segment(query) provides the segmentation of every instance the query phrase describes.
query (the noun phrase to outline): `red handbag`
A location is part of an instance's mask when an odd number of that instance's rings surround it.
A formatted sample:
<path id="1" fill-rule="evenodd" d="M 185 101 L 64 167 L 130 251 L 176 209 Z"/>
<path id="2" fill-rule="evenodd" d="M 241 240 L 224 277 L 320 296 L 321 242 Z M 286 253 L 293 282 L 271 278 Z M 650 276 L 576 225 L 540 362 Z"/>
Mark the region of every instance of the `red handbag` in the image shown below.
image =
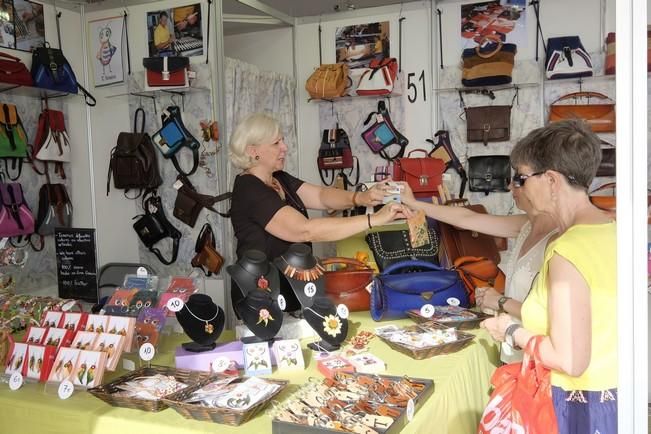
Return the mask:
<path id="1" fill-rule="evenodd" d="M 408 183 L 412 190 L 415 197 L 430 197 L 438 194 L 438 187 L 442 182 L 442 176 L 446 169 L 444 161 L 440 159 L 428 157 L 420 158 L 410 158 L 411 154 L 415 152 L 429 153 L 423 149 L 416 149 L 409 152 L 408 157 L 397 159 L 393 166 L 393 179 L 397 181 L 404 181 Z"/>
<path id="2" fill-rule="evenodd" d="M 188 81 L 187 72 L 189 64 L 189 58 L 180 56 L 172 57 L 152 57 L 143 59 L 143 65 L 146 70 L 146 75 L 147 85 L 151 87 L 183 87 L 188 85 Z"/>
<path id="3" fill-rule="evenodd" d="M 33 86 L 33 82 L 31 74 L 24 63 L 18 58 L 7 54 L 3 52 L 0 52 L 0 82 L 26 86 Z"/>
<path id="4" fill-rule="evenodd" d="M 345 304 L 350 311 L 367 311 L 370 307 L 370 295 L 366 288 L 371 282 L 373 277 L 373 270 L 362 262 L 351 258 L 337 257 L 322 259 L 322 265 L 327 269 L 324 274 L 325 282 L 325 291 L 328 298 L 336 305 L 341 304 Z"/>

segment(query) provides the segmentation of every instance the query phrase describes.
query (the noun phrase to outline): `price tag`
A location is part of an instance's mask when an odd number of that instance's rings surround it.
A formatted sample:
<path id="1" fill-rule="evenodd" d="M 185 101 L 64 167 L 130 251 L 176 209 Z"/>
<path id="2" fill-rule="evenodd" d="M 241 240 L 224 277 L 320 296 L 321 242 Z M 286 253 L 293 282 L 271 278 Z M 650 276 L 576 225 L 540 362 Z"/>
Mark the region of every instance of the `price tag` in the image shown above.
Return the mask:
<path id="1" fill-rule="evenodd" d="M 285 297 L 281 294 L 279 295 L 278 296 L 277 301 L 280 308 L 280 309 L 284 311 L 286 307 L 286 302 Z"/>
<path id="2" fill-rule="evenodd" d="M 23 384 L 23 378 L 22 374 L 18 372 L 14 372 L 11 376 L 9 382 L 9 388 L 14 391 L 19 389 Z"/>
<path id="3" fill-rule="evenodd" d="M 347 319 L 349 315 L 349 310 L 345 304 L 339 304 L 337 307 L 337 313 L 339 317 L 343 319 Z"/>
<path id="4" fill-rule="evenodd" d="M 413 418 L 415 413 L 415 404 L 413 400 L 414 399 L 409 399 L 407 404 L 406 411 L 407 420 L 410 422 Z"/>
<path id="5" fill-rule="evenodd" d="M 68 311 L 75 305 L 76 301 L 74 300 L 70 300 L 62 305 L 61 309 L 63 312 L 67 312 Z"/>
<path id="6" fill-rule="evenodd" d="M 58 390 L 58 394 L 59 398 L 63 400 L 67 399 L 72 395 L 74 391 L 74 387 L 72 383 L 68 380 L 65 380 L 60 383 Z"/>
<path id="7" fill-rule="evenodd" d="M 229 367 L 230 363 L 230 361 L 227 357 L 223 356 L 217 358 L 211 363 L 213 372 L 217 373 L 221 373 L 225 371 Z"/>
<path id="8" fill-rule="evenodd" d="M 460 305 L 460 301 L 458 298 L 454 297 L 450 297 L 446 300 L 449 306 L 458 306 Z"/>
<path id="9" fill-rule="evenodd" d="M 420 312 L 421 317 L 430 318 L 434 315 L 435 310 L 434 306 L 430 304 L 426 304 L 421 307 Z"/>
<path id="10" fill-rule="evenodd" d="M 316 286 L 314 283 L 310 282 L 308 282 L 304 287 L 304 292 L 307 297 L 313 297 L 316 293 Z"/>
<path id="11" fill-rule="evenodd" d="M 149 361 L 152 360 L 155 354 L 155 350 L 154 346 L 150 343 L 145 343 L 140 347 L 139 352 L 140 358 L 145 361 Z"/>
<path id="12" fill-rule="evenodd" d="M 166 305 L 167 309 L 171 311 L 172 312 L 177 312 L 181 310 L 183 308 L 184 304 L 183 300 L 177 297 L 174 297 L 169 299 Z"/>
<path id="13" fill-rule="evenodd" d="M 144 267 L 139 267 L 136 272 L 136 275 L 139 277 L 147 277 L 148 275 L 147 269 Z"/>
<path id="14" fill-rule="evenodd" d="M 183 186 L 183 182 L 179 180 L 178 180 L 173 184 L 173 188 L 176 190 L 178 190 Z"/>

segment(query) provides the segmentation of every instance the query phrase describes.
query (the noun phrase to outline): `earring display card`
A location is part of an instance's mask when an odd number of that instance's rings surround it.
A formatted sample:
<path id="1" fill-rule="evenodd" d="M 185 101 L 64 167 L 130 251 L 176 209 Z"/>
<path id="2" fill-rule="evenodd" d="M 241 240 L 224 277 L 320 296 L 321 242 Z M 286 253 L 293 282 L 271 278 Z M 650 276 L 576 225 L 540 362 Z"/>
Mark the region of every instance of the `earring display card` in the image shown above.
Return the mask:
<path id="1" fill-rule="evenodd" d="M 42 344 L 49 346 L 53 346 L 58 349 L 62 347 L 66 347 L 70 346 L 75 335 L 75 334 L 72 330 L 61 328 L 49 328 L 42 342 Z"/>
<path id="2" fill-rule="evenodd" d="M 97 351 L 81 351 L 75 368 L 72 377 L 73 384 L 76 385 L 90 388 L 100 384 L 103 376 L 107 357 L 106 353 Z"/>
<path id="3" fill-rule="evenodd" d="M 63 312 L 55 311 L 48 311 L 45 315 L 41 323 L 41 326 L 46 327 L 62 327 Z"/>
<path id="4" fill-rule="evenodd" d="M 84 330 L 88 317 L 88 313 L 74 313 L 66 312 L 63 316 L 63 328 L 75 331 Z"/>
<path id="5" fill-rule="evenodd" d="M 56 349 L 51 346 L 29 345 L 27 353 L 27 362 L 26 377 L 37 380 L 41 382 L 45 382 L 53 365 L 56 353 Z"/>
<path id="6" fill-rule="evenodd" d="M 99 335 L 93 332 L 83 332 L 79 331 L 81 332 L 77 332 L 72 342 L 71 347 L 76 349 L 83 350 L 91 350 L 95 344 L 96 341 Z"/>
<path id="7" fill-rule="evenodd" d="M 117 288 L 104 308 L 105 312 L 110 315 L 126 315 L 128 312 L 128 308 L 131 301 L 135 295 L 138 291 L 138 289 L 133 289 Z"/>
<path id="8" fill-rule="evenodd" d="M 355 367 L 344 358 L 342 357 L 337 356 L 326 359 L 320 360 L 317 363 L 317 369 L 326 377 L 332 379 L 337 372 L 351 373 L 355 373 Z"/>
<path id="9" fill-rule="evenodd" d="M 137 318 L 137 324 L 150 324 L 156 328 L 160 333 L 165 325 L 166 318 L 164 310 L 159 308 L 150 308 L 143 308 Z"/>
<path id="10" fill-rule="evenodd" d="M 48 329 L 43 327 L 36 327 L 30 326 L 24 338 L 24 342 L 30 344 L 41 344 L 46 333 Z"/>
<path id="11" fill-rule="evenodd" d="M 136 323 L 136 343 L 138 347 L 139 347 L 146 343 L 151 343 L 156 348 L 158 343 L 159 337 L 159 332 L 153 324 L 142 324 Z"/>
<path id="12" fill-rule="evenodd" d="M 245 374 L 250 376 L 261 375 L 267 375 L 272 373 L 272 367 L 268 342 L 261 342 L 263 343 L 244 344 L 243 347 L 245 371 Z"/>
<path id="13" fill-rule="evenodd" d="M 115 371 L 116 368 L 124 347 L 125 340 L 124 336 L 115 334 L 101 333 L 91 348 L 94 351 L 98 351 L 106 353 L 107 357 L 106 369 L 110 371 Z"/>
<path id="14" fill-rule="evenodd" d="M 24 369 L 26 366 L 27 353 L 28 345 L 24 343 L 14 343 L 12 347 L 11 353 L 8 360 L 6 370 L 5 368 L 5 373 L 10 375 L 14 373 L 20 373 L 24 375 Z"/>
<path id="15" fill-rule="evenodd" d="M 360 353 L 346 358 L 355 368 L 356 372 L 361 373 L 370 374 L 374 374 L 383 372 L 386 370 L 386 366 L 384 362 L 373 354 L 366 352 L 368 353 Z"/>
<path id="16" fill-rule="evenodd" d="M 103 333 L 107 331 L 108 322 L 110 317 L 106 315 L 89 315 L 86 325 L 84 330 L 90 332 Z"/>
<path id="17" fill-rule="evenodd" d="M 132 350 L 135 331 L 135 327 L 136 319 L 132 317 L 124 317 L 111 316 L 109 319 L 108 325 L 107 327 L 108 333 L 121 335 L 125 337 L 124 351 L 129 352 Z"/>
<path id="18" fill-rule="evenodd" d="M 57 354 L 51 371 L 47 381 L 52 382 L 59 383 L 65 380 L 70 380 L 74 369 L 76 365 L 81 351 L 73 348 L 61 348 Z"/>
<path id="19" fill-rule="evenodd" d="M 276 341 L 272 346 L 275 358 L 277 362 L 277 367 L 279 371 L 288 370 L 304 370 L 304 360 L 300 343 L 298 339 L 292 339 L 290 340 L 286 340 Z"/>

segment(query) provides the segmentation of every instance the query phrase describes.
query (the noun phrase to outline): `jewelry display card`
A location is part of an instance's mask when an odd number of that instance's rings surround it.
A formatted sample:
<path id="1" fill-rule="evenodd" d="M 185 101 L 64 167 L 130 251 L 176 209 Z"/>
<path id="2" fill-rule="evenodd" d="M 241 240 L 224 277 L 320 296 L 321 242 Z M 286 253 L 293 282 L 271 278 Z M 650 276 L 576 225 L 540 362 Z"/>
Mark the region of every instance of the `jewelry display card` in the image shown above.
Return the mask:
<path id="1" fill-rule="evenodd" d="M 38 327 L 30 326 L 24 338 L 24 342 L 30 344 L 39 344 L 42 342 L 45 335 L 48 329 L 43 327 Z"/>
<path id="2" fill-rule="evenodd" d="M 273 350 L 278 370 L 280 371 L 287 370 L 304 370 L 304 360 L 300 343 L 298 339 L 292 339 L 288 340 L 281 340 L 274 343 L 272 348 Z"/>
<path id="3" fill-rule="evenodd" d="M 138 316 L 137 320 L 137 324 L 150 324 L 154 326 L 160 333 L 165 325 L 166 318 L 164 309 L 148 307 L 150 308 L 143 308 Z"/>
<path id="4" fill-rule="evenodd" d="M 84 330 L 88 317 L 88 313 L 75 313 L 67 312 L 63 314 L 63 319 L 62 323 L 64 328 L 75 331 Z"/>
<path id="5" fill-rule="evenodd" d="M 93 347 L 99 335 L 93 332 L 85 332 L 81 331 L 76 333 L 72 342 L 71 347 L 76 349 L 83 350 L 91 350 Z"/>
<path id="6" fill-rule="evenodd" d="M 386 370 L 386 366 L 384 362 L 373 354 L 366 352 L 347 357 L 347 359 L 355 368 L 357 373 L 374 374 L 383 372 Z"/>
<path id="7" fill-rule="evenodd" d="M 27 352 L 27 362 L 26 377 L 40 381 L 45 382 L 53 365 L 56 353 L 56 349 L 52 346 L 30 345 L 29 344 Z"/>
<path id="8" fill-rule="evenodd" d="M 146 343 L 151 343 L 156 348 L 158 343 L 159 337 L 159 333 L 153 324 L 144 324 L 136 323 L 136 343 L 138 347 Z"/>
<path id="9" fill-rule="evenodd" d="M 262 342 L 260 343 L 244 344 L 243 347 L 244 356 L 245 374 L 251 376 L 272 374 L 272 367 L 269 347 L 267 342 Z"/>
<path id="10" fill-rule="evenodd" d="M 104 333 L 100 333 L 91 349 L 94 351 L 98 351 L 106 353 L 107 359 L 106 369 L 113 372 L 116 368 L 124 347 L 125 339 L 123 335 Z"/>
<path id="11" fill-rule="evenodd" d="M 97 351 L 81 351 L 75 368 L 72 377 L 74 386 L 75 385 L 91 388 L 101 383 L 101 380 L 103 376 L 107 357 L 106 353 Z"/>
<path id="12" fill-rule="evenodd" d="M 70 346 L 74 337 L 75 333 L 71 330 L 63 328 L 49 328 L 42 342 L 45 345 L 54 346 L 58 349 L 62 347 Z"/>
<path id="13" fill-rule="evenodd" d="M 105 309 L 112 306 L 123 309 L 125 314 L 128 309 L 128 307 L 132 299 L 138 291 L 138 289 L 133 289 L 117 288 L 113 294 L 110 299 L 106 304 Z"/>
<path id="14" fill-rule="evenodd" d="M 108 333 L 117 334 L 124 336 L 125 340 L 124 351 L 128 352 L 132 351 L 135 329 L 136 318 L 130 317 L 125 317 L 111 316 L 109 319 L 107 329 Z"/>
<path id="15" fill-rule="evenodd" d="M 73 348 L 60 348 L 54 362 L 54 364 L 47 381 L 59 383 L 65 380 L 70 380 L 74 369 L 76 365 L 81 351 Z"/>
<path id="16" fill-rule="evenodd" d="M 317 369 L 326 377 L 332 379 L 337 372 L 355 373 L 355 367 L 342 357 L 336 356 L 327 359 L 319 360 L 317 363 Z"/>
<path id="17" fill-rule="evenodd" d="M 108 322 L 110 317 L 106 315 L 89 315 L 86 325 L 84 330 L 90 332 L 103 333 L 107 331 Z"/>
<path id="18" fill-rule="evenodd" d="M 14 343 L 11 352 L 5 371 L 5 373 L 10 375 L 17 372 L 24 375 L 24 369 L 22 369 L 26 367 L 26 363 L 28 345 L 24 343 Z"/>
<path id="19" fill-rule="evenodd" d="M 158 295 L 157 291 L 147 290 L 139 290 L 131 300 L 129 305 L 128 316 L 137 317 L 143 308 L 148 308 L 156 305 L 158 301 Z"/>
<path id="20" fill-rule="evenodd" d="M 47 311 L 41 323 L 41 326 L 46 327 L 60 327 L 63 325 L 61 324 L 63 317 L 63 312 L 57 311 Z"/>

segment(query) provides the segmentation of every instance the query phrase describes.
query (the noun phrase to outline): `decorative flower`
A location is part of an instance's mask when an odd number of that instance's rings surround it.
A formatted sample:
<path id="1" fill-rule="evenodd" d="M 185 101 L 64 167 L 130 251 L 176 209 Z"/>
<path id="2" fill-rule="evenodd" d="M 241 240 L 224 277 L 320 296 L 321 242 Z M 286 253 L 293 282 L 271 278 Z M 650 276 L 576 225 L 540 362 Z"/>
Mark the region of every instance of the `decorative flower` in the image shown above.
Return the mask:
<path id="1" fill-rule="evenodd" d="M 259 314 L 259 319 L 256 325 L 261 323 L 264 322 L 264 326 L 267 326 L 268 322 L 269 321 L 273 321 L 274 319 L 271 315 L 269 311 L 266 309 L 260 309 Z"/>
<path id="2" fill-rule="evenodd" d="M 325 332 L 330 335 L 334 337 L 341 333 L 341 323 L 339 317 L 334 315 L 328 315 L 324 317 L 323 325 Z"/>
<path id="3" fill-rule="evenodd" d="M 268 280 L 263 276 L 262 276 L 258 279 L 257 284 L 258 288 L 265 290 L 268 290 L 269 284 Z"/>

